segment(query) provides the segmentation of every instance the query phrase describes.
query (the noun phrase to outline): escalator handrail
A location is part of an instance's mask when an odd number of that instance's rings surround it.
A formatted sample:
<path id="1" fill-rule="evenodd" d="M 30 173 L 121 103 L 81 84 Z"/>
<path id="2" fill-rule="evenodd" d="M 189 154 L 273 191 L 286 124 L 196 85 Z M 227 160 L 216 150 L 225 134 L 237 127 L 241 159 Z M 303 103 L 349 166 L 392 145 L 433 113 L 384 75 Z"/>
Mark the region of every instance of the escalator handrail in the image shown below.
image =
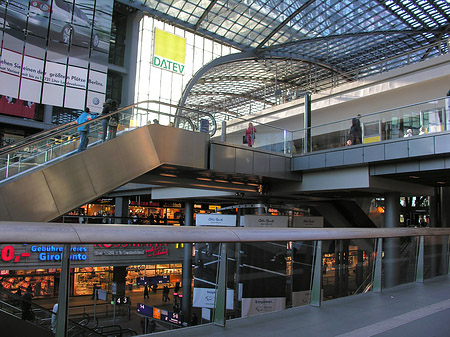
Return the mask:
<path id="1" fill-rule="evenodd" d="M 7 145 L 0 148 L 0 156 L 3 156 L 15 151 L 20 148 L 31 146 L 41 141 L 52 137 L 64 132 L 73 130 L 81 126 L 90 124 L 106 118 L 109 118 L 114 115 L 122 113 L 130 109 L 138 106 L 142 104 L 159 104 L 175 108 L 182 108 L 176 105 L 153 100 L 147 100 L 128 105 L 117 110 L 104 115 L 99 114 L 96 118 L 81 124 L 78 124 L 74 121 L 46 130 L 40 132 L 36 134 L 32 135 L 12 144 Z M 165 115 L 173 116 L 175 118 L 185 118 L 194 130 L 194 125 L 191 120 L 187 117 L 170 114 L 159 111 L 154 111 L 156 112 Z M 212 115 L 204 112 L 200 112 L 195 110 L 183 107 L 182 109 L 189 110 L 205 115 L 207 114 L 215 121 Z M 140 108 L 138 109 L 151 111 L 152 110 Z"/>

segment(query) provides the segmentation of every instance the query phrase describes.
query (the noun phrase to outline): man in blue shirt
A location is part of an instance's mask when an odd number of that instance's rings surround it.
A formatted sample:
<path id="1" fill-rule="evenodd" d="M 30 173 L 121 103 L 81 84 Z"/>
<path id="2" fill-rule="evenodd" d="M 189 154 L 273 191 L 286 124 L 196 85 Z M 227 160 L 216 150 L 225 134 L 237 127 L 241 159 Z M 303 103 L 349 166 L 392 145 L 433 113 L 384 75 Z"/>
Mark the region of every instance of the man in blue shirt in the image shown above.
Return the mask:
<path id="1" fill-rule="evenodd" d="M 89 141 L 88 136 L 90 123 L 79 127 L 78 130 L 80 137 L 80 142 L 79 147 L 77 152 L 81 152 L 85 150 L 86 150 Z M 91 120 L 97 116 L 90 115 L 90 110 L 87 106 L 81 115 L 76 120 L 77 124 L 82 124 L 86 122 Z"/>

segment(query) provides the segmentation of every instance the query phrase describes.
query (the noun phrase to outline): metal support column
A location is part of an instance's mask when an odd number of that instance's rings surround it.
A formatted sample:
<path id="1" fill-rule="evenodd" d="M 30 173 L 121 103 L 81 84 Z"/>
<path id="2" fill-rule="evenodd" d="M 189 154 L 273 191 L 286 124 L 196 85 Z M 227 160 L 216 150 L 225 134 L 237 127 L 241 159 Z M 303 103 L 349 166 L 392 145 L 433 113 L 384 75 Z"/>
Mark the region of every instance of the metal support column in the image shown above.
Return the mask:
<path id="1" fill-rule="evenodd" d="M 305 106 L 304 117 L 304 133 L 303 152 L 307 153 L 311 152 L 312 145 L 311 142 L 311 94 L 309 93 L 305 93 L 304 97 L 305 101 L 304 106 Z"/>
<path id="2" fill-rule="evenodd" d="M 450 226 L 450 207 L 447 206 L 450 204 L 450 187 L 440 187 L 440 216 L 441 222 L 440 227 L 446 228 Z M 440 273 L 443 275 L 448 273 L 448 262 L 446 258 L 447 255 L 448 237 L 444 235 L 441 252 L 441 262 L 439 267 L 440 269 Z"/>
<path id="3" fill-rule="evenodd" d="M 378 237 L 377 242 L 376 248 L 375 269 L 373 275 L 372 283 L 373 285 L 373 292 L 377 293 L 381 293 L 382 291 L 382 261 L 383 243 L 383 239 Z"/>
<path id="4" fill-rule="evenodd" d="M 424 281 L 424 236 L 420 236 L 419 241 L 417 257 L 416 266 L 417 266 L 416 271 L 416 280 L 414 280 L 418 283 L 423 283 Z"/>
<path id="5" fill-rule="evenodd" d="M 225 316 L 226 312 L 226 304 L 227 268 L 227 243 L 220 243 L 220 258 L 218 268 L 218 275 L 216 292 L 215 301 L 214 320 L 214 324 L 225 326 L 226 320 Z"/>
<path id="6" fill-rule="evenodd" d="M 448 262 L 447 269 L 447 275 L 449 275 L 450 277 L 450 240 L 448 236 L 447 238 L 447 242 L 446 249 L 447 247 L 446 254 L 447 255 L 445 255 Z"/>
<path id="7" fill-rule="evenodd" d="M 63 250 L 61 264 L 60 281 L 59 285 L 57 318 L 56 327 L 56 337 L 63 337 L 67 336 L 68 309 L 68 304 L 70 284 L 70 244 L 65 244 Z"/>
<path id="8" fill-rule="evenodd" d="M 222 121 L 222 127 L 221 140 L 222 142 L 226 142 L 226 121 Z"/>
<path id="9" fill-rule="evenodd" d="M 399 284 L 400 284 L 400 274 L 401 270 L 400 257 L 400 238 L 386 238 L 384 244 L 384 261 L 385 283 L 385 288 L 390 288 Z M 385 202 L 386 209 L 385 214 L 385 228 L 394 228 L 399 227 L 400 217 L 400 194 L 396 192 L 386 193 Z"/>
<path id="10" fill-rule="evenodd" d="M 183 293 L 182 310 L 184 314 L 184 318 L 185 322 L 190 322 L 191 314 L 192 290 L 192 243 L 184 243 L 184 255 L 182 273 L 182 289 Z M 193 226 L 193 201 L 185 201 L 185 226 Z"/>
<path id="11" fill-rule="evenodd" d="M 315 251 L 313 263 L 313 274 L 312 287 L 310 299 L 310 305 L 318 307 L 322 306 L 321 305 L 321 299 L 322 277 L 322 241 L 315 241 Z"/>

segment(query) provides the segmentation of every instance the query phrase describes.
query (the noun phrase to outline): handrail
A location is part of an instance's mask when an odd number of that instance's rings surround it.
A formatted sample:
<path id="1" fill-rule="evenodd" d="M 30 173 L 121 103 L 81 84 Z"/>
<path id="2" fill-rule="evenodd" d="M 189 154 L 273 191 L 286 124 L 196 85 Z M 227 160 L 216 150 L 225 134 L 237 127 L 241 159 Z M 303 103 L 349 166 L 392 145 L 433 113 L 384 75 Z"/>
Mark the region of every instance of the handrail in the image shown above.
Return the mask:
<path id="1" fill-rule="evenodd" d="M 403 109 L 416 106 L 418 105 L 425 104 L 445 99 L 450 97 L 440 97 L 442 98 L 437 98 L 421 102 L 411 104 L 393 108 L 388 109 L 369 113 L 365 114 L 361 114 L 361 118 L 368 117 L 380 114 Z M 325 123 L 312 126 L 308 128 L 306 128 L 290 131 L 291 132 L 304 132 L 305 129 L 311 129 L 326 126 L 335 124 L 343 122 L 351 121 L 355 116 L 354 116 L 340 120 Z"/>
<path id="2" fill-rule="evenodd" d="M 145 101 L 137 102 L 121 108 L 106 115 L 100 115 L 94 119 L 81 124 L 78 124 L 74 121 L 45 130 L 30 136 L 12 144 L 10 144 L 0 148 L 0 155 L 6 155 L 18 149 L 17 148 L 30 146 L 61 132 L 65 132 L 73 130 L 81 126 L 95 123 L 102 119 L 109 118 L 114 115 L 119 114 L 132 108 L 135 108 L 143 104 L 160 104 L 165 106 L 187 110 L 202 114 L 207 115 L 215 122 L 215 118 L 211 114 L 188 108 L 180 107 L 176 105 L 168 103 L 152 100 L 147 100 Z M 192 127 L 193 125 L 192 121 L 188 117 L 176 115 L 149 109 L 137 108 L 141 110 L 146 110 L 160 114 L 188 120 L 188 122 Z"/>
<path id="3" fill-rule="evenodd" d="M 149 239 L 154 243 L 216 242 L 220 243 L 231 242 L 301 241 L 382 238 L 402 237 L 411 236 L 433 236 L 450 235 L 450 228 L 317 228 L 267 228 L 225 227 L 134 225 L 48 223 L 44 222 L 14 222 L 0 221 L 1 242 L 5 243 L 66 244 L 134 243 L 148 243 Z"/>

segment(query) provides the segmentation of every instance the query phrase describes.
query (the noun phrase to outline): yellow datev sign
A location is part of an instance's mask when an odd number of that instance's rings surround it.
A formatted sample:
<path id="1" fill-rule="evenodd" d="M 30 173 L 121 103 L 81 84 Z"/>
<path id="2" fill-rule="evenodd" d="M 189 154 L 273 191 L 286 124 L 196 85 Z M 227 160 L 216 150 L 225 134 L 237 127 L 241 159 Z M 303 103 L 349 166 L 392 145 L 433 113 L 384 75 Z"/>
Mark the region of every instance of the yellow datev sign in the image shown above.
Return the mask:
<path id="1" fill-rule="evenodd" d="M 154 53 L 153 64 L 158 67 L 172 71 L 182 74 L 184 70 L 185 66 L 185 61 L 186 39 L 170 33 L 157 29 L 155 31 L 155 36 Z"/>

